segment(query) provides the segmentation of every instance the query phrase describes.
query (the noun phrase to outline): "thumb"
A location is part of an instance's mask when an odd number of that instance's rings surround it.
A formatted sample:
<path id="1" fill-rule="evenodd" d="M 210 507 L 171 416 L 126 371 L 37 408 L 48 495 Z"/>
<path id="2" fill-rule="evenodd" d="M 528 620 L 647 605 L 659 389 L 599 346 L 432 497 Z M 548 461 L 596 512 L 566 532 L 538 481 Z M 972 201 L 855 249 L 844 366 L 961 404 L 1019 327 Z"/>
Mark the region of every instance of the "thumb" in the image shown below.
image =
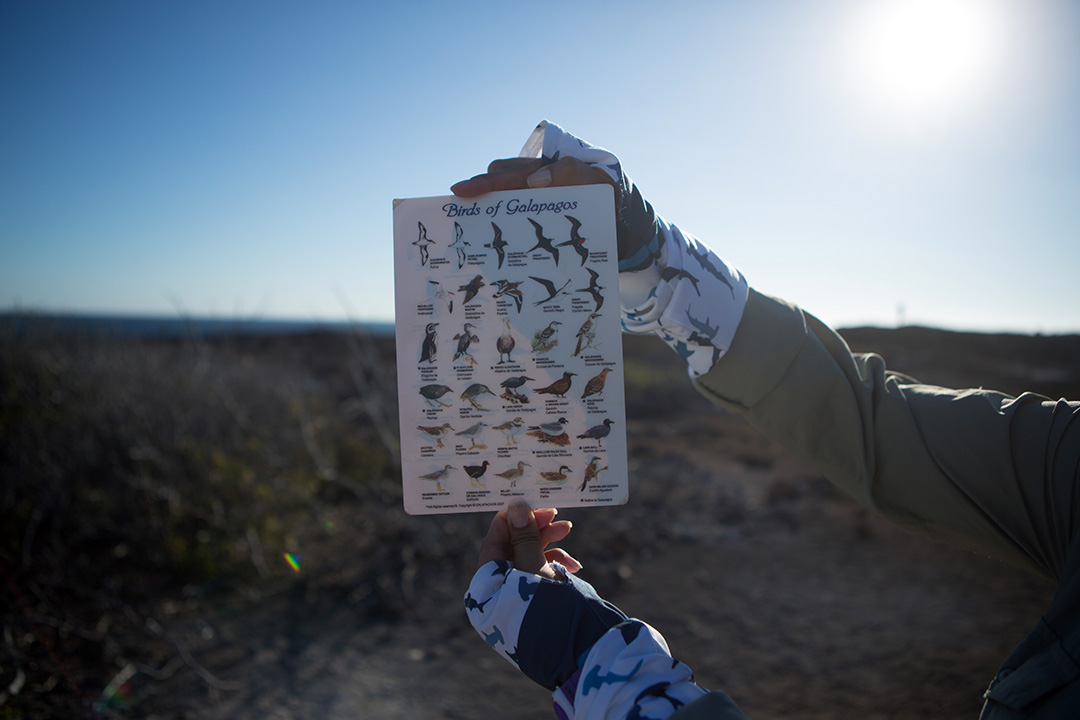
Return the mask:
<path id="1" fill-rule="evenodd" d="M 543 545 L 535 516 L 531 508 L 526 503 L 520 502 L 510 506 L 507 513 L 510 546 L 512 551 L 512 558 L 515 568 L 525 572 L 539 574 L 547 563 L 543 550 Z"/>

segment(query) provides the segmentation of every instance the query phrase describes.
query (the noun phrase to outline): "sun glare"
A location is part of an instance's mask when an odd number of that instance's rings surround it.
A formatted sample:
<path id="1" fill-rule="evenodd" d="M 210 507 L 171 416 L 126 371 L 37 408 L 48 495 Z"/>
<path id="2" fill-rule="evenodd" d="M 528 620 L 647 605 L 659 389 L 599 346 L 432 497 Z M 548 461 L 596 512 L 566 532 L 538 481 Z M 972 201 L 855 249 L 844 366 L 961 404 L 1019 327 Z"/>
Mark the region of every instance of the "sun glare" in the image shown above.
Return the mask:
<path id="1" fill-rule="evenodd" d="M 991 84 L 1001 54 L 1000 22 L 993 0 L 873 0 L 864 4 L 851 23 L 846 63 L 851 72 L 858 95 L 876 111 L 907 127 L 940 124 L 971 105 Z"/>

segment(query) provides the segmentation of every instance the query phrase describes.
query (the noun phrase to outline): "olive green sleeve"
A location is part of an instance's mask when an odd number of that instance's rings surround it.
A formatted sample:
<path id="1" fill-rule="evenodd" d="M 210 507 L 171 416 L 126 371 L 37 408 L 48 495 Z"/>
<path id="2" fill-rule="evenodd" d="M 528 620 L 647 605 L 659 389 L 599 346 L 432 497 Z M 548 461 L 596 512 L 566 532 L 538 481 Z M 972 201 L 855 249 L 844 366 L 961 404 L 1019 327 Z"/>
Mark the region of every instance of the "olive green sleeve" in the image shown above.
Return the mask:
<path id="1" fill-rule="evenodd" d="M 980 389 L 956 390 L 924 385 L 888 369 L 878 355 L 854 355 L 837 333 L 797 307 L 752 290 L 730 351 L 696 382 L 698 390 L 721 407 L 740 414 L 777 443 L 805 461 L 860 502 L 899 523 L 1055 578 L 1060 573 L 1069 544 L 1080 522 L 1080 405 L 1026 393 L 1018 398 Z"/>

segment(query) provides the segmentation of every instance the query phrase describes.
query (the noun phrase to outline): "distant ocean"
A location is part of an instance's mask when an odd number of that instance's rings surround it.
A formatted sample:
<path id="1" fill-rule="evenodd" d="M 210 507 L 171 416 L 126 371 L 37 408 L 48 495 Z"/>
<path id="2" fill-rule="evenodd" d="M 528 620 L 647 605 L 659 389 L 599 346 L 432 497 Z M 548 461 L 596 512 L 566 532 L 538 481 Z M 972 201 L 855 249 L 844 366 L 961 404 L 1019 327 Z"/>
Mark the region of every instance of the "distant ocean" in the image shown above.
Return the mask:
<path id="1" fill-rule="evenodd" d="M 378 337 L 392 337 L 394 332 L 393 322 L 318 321 L 232 318 L 210 318 L 167 316 L 140 316 L 81 314 L 0 313 L 0 334 L 21 336 L 42 334 L 91 336 L 96 337 L 168 338 L 189 336 L 274 335 L 316 332 L 365 332 Z"/>

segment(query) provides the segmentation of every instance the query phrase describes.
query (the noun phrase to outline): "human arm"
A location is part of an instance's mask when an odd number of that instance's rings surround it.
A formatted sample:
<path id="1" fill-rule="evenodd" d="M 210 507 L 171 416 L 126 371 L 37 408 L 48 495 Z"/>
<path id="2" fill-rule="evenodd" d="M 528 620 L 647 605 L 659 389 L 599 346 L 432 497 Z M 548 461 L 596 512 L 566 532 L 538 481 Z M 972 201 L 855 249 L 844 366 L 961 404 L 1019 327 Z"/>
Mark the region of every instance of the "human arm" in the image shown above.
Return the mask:
<path id="1" fill-rule="evenodd" d="M 545 552 L 527 506 L 519 503 L 495 516 L 481 550 L 481 564 L 464 599 L 470 622 L 492 648 L 536 682 L 552 690 L 556 714 L 562 718 L 590 719 L 607 718 L 669 718 L 677 709 L 694 705 L 703 698 L 710 707 L 725 707 L 725 714 L 709 716 L 715 718 L 746 719 L 723 693 L 708 694 L 694 683 L 690 669 L 672 658 L 663 637 L 644 622 L 627 618 L 619 609 L 600 598 L 589 584 L 581 581 L 552 561 L 552 549 Z M 537 575 L 550 566 L 554 576 Z"/>

